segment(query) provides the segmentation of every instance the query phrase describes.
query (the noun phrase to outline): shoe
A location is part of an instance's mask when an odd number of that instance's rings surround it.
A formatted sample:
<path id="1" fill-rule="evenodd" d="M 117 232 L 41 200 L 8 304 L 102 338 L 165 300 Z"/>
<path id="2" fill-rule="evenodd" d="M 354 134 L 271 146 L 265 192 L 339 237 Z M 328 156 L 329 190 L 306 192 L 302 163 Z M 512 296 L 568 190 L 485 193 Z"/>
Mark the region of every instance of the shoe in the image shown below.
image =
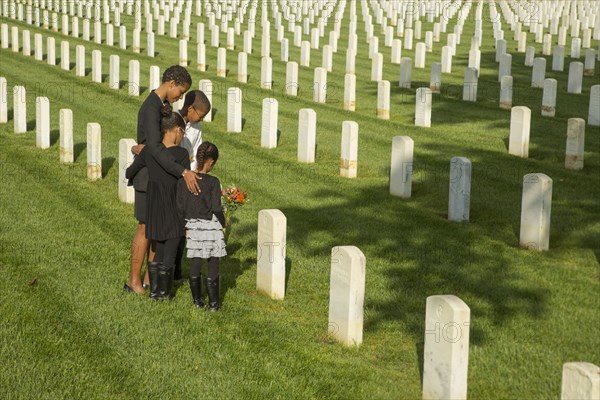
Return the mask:
<path id="1" fill-rule="evenodd" d="M 158 268 L 158 299 L 171 299 L 171 290 L 173 285 L 174 273 L 174 266 L 167 266 L 162 263 L 159 263 Z"/>
<path id="2" fill-rule="evenodd" d="M 189 277 L 189 283 L 191 291 L 193 301 L 196 308 L 205 308 L 206 304 L 203 298 L 202 291 L 202 277 L 201 275 L 197 277 Z"/>
<path id="3" fill-rule="evenodd" d="M 127 292 L 128 293 L 134 293 L 134 290 L 125 283 L 123 287 L 123 290 Z"/>
<path id="4" fill-rule="evenodd" d="M 158 273 L 159 263 L 152 262 L 148 262 L 148 272 L 150 283 L 149 285 L 150 289 L 150 298 L 155 300 L 159 298 L 158 287 Z"/>
<path id="5" fill-rule="evenodd" d="M 219 275 L 215 279 L 207 278 L 206 279 L 208 298 L 209 299 L 208 304 L 209 311 L 213 312 L 218 311 L 220 307 L 219 292 Z"/>

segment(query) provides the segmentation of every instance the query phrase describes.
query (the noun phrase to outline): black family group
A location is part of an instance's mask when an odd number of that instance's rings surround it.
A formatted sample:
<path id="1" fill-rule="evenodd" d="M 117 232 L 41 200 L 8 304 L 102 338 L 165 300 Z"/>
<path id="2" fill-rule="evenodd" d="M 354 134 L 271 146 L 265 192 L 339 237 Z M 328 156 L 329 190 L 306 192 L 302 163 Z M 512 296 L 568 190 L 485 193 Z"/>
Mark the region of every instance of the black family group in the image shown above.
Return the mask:
<path id="1" fill-rule="evenodd" d="M 143 294 L 149 288 L 150 298 L 157 300 L 170 299 L 174 281 L 182 282 L 181 261 L 185 252 L 190 261 L 189 283 L 193 302 L 196 307 L 216 311 L 220 308 L 219 291 L 219 259 L 227 254 L 224 234 L 225 220 L 221 203 L 221 184 L 216 177 L 209 175 L 219 157 L 217 146 L 207 141 L 202 141 L 201 121 L 212 109 L 206 94 L 199 90 L 188 91 L 192 84 L 191 76 L 183 66 L 171 66 L 164 71 L 160 86 L 151 92 L 139 110 L 137 128 L 137 145 L 132 147 L 134 161 L 126 171 L 126 177 L 135 190 L 135 205 L 134 212 L 138 225 L 132 242 L 130 276 L 122 288 L 128 292 Z M 207 259 L 206 290 L 209 301 L 205 302 L 202 289 L 204 282 L 201 271 L 202 259 Z M 173 111 L 171 104 L 184 98 L 183 105 L 179 111 Z M 141 270 L 147 257 L 147 267 L 142 280 Z"/>

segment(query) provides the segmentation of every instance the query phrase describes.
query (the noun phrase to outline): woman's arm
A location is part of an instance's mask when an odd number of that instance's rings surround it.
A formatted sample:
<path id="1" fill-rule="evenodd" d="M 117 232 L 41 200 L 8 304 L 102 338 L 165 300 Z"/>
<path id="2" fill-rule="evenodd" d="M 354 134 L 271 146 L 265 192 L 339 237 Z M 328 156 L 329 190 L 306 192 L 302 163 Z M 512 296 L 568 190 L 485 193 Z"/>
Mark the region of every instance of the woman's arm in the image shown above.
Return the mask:
<path id="1" fill-rule="evenodd" d="M 126 169 L 125 174 L 126 179 L 130 180 L 134 178 L 140 170 L 146 166 L 146 165 L 142 157 L 138 155 L 134 159 L 133 163 Z"/>

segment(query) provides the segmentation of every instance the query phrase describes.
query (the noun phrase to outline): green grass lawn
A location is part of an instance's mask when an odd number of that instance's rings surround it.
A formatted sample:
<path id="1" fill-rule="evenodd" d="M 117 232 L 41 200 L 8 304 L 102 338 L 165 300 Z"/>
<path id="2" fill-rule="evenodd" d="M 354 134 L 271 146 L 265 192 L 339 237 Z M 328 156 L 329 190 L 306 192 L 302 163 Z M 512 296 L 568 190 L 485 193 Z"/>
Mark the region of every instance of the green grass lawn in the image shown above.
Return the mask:
<path id="1" fill-rule="evenodd" d="M 398 89 L 399 66 L 389 64 L 390 52 L 380 35 L 380 51 L 385 55 L 384 78 L 392 82 L 391 121 L 376 119 L 377 83 L 369 81 L 371 64 L 358 6 L 357 111 L 342 110 L 348 6 L 325 105 L 312 103 L 313 67 L 321 65 L 322 50 L 311 52 L 311 68 L 299 68 L 300 97 L 285 97 L 285 68 L 272 26 L 273 90 L 260 90 L 260 23 L 249 60 L 249 84 L 237 84 L 237 53 L 242 47 L 242 37 L 236 37 L 236 52 L 228 51 L 228 78 L 215 78 L 216 53 L 206 29 L 208 72 L 195 70 L 195 21 L 188 50 L 194 89 L 201 78 L 214 81 L 214 121 L 203 125 L 203 138 L 218 144 L 221 155 L 214 172 L 225 185 L 233 181 L 249 192 L 253 200 L 238 212 L 221 270 L 223 309 L 216 315 L 194 309 L 187 284 L 178 288 L 173 301 L 158 304 L 145 297 L 125 294 L 121 289 L 129 269 L 129 247 L 136 225 L 132 207 L 117 200 L 118 140 L 136 137 L 136 114 L 147 93 L 149 66 L 165 68 L 179 60 L 176 39 L 156 37 L 156 58 L 68 37 L 74 63 L 76 43 L 86 45 L 87 67 L 91 67 L 91 49 L 103 50 L 103 72 L 107 75 L 109 54 L 121 55 L 121 79 L 127 81 L 128 59 L 141 61 L 141 97 L 128 97 L 126 86 L 118 91 L 91 82 L 91 72 L 81 79 L 59 67 L 61 34 L 4 18 L 3 23 L 57 38 L 57 67 L 5 49 L 0 50 L 0 75 L 8 79 L 10 123 L 0 125 L 0 360 L 0 387 L 7 398 L 340 398 L 420 398 L 427 296 L 454 293 L 471 307 L 468 395 L 472 399 L 558 399 L 563 362 L 585 361 L 600 365 L 600 269 L 600 129 L 586 125 L 585 166 L 581 171 L 564 170 L 567 118 L 587 118 L 590 86 L 599 83 L 600 68 L 594 77 L 585 77 L 581 96 L 566 93 L 569 58 L 563 73 L 547 71 L 546 76 L 558 79 L 557 116 L 541 118 L 541 89 L 530 88 L 531 73 L 504 23 L 515 83 L 513 104 L 532 108 L 530 152 L 527 160 L 508 155 L 510 111 L 498 109 L 498 85 L 491 23 L 485 20 L 478 103 L 462 103 L 462 85 L 474 23 L 472 18 L 466 23 L 451 74 L 443 74 L 443 93 L 434 97 L 431 129 L 414 127 L 415 88 L 429 85 L 430 63 L 439 61 L 446 34 L 427 56 L 426 69 L 413 69 L 413 89 Z M 329 280 L 331 247 L 357 245 L 367 258 L 363 345 L 346 349 L 327 336 Z M 255 292 L 257 215 L 260 209 L 279 208 L 287 217 L 287 287 L 284 301 L 274 301 Z M 523 175 L 541 171 L 554 179 L 550 251 L 538 253 L 518 249 Z M 471 219 L 467 225 L 447 221 L 450 158 L 461 155 L 472 160 Z M 413 191 L 410 200 L 389 196 L 388 182 L 392 137 L 407 134 L 415 141 Z M 317 111 L 317 153 L 314 165 L 296 163 L 298 110 L 311 107 Z M 342 121 L 350 119 L 359 123 L 358 179 L 351 180 L 338 177 Z M 103 179 L 92 183 L 86 179 L 86 123 L 99 122 L 102 128 Z M 279 100 L 279 148 L 260 149 L 261 100 L 271 95 Z M 59 164 L 58 117 L 61 107 L 74 110 L 75 161 L 71 166 Z M 44 151 L 35 147 L 35 96 L 50 97 L 52 147 Z M 226 91 L 230 86 L 242 87 L 244 127 L 242 134 L 226 133 Z M 28 133 L 13 134 L 12 86 L 27 87 Z M 290 45 L 290 60 L 299 61 L 299 48 Z M 130 46 L 132 19 L 122 15 L 128 29 Z M 403 57 L 414 57 L 414 51 L 402 50 Z M 432 27 L 423 22 L 423 34 Z"/>

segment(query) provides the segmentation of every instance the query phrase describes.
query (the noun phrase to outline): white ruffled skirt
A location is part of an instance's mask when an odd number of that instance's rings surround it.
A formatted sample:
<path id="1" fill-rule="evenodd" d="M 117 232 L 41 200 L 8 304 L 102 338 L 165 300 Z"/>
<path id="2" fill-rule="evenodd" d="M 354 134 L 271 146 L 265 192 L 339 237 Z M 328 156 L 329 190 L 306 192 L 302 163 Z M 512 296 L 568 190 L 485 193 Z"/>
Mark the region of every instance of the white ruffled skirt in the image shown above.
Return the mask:
<path id="1" fill-rule="evenodd" d="M 201 258 L 206 259 L 212 257 L 222 257 L 227 255 L 223 229 L 222 225 L 213 214 L 212 220 L 196 219 L 186 220 L 187 238 L 187 258 Z"/>

